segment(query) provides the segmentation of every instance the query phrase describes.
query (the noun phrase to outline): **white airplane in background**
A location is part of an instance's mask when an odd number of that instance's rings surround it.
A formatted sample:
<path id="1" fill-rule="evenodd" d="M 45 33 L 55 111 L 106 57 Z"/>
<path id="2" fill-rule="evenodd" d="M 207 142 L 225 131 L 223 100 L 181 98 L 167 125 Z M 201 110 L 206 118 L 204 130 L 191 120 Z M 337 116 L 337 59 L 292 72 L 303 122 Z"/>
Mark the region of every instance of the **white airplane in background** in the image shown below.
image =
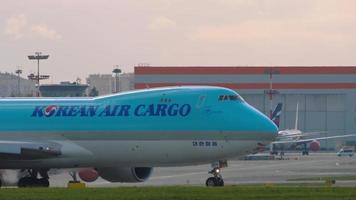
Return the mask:
<path id="1" fill-rule="evenodd" d="M 272 142 L 270 146 L 270 153 L 273 155 L 278 155 L 278 151 L 275 150 L 277 145 L 280 145 L 282 150 L 279 154 L 284 155 L 284 149 L 285 145 L 303 146 L 302 155 L 309 155 L 309 149 L 313 151 L 315 152 L 320 150 L 320 141 L 322 140 L 337 139 L 349 137 L 356 136 L 356 134 L 341 135 L 325 137 L 311 138 L 305 138 L 308 136 L 316 134 L 327 133 L 326 131 L 310 132 L 304 132 L 298 129 L 298 104 L 297 102 L 295 125 L 294 129 L 286 129 L 278 131 L 278 135 L 275 142 Z M 274 111 L 273 112 L 271 120 L 279 127 L 279 124 L 282 107 L 282 103 L 278 103 Z M 308 147 L 309 144 L 309 148 Z"/>
<path id="2" fill-rule="evenodd" d="M 279 141 L 292 140 L 298 140 L 305 139 L 306 136 L 308 136 L 316 134 L 326 133 L 326 131 L 308 132 L 302 132 L 302 131 L 298 129 L 299 109 L 297 108 L 299 107 L 298 102 L 296 108 L 296 113 L 295 124 L 294 129 L 285 129 L 278 132 L 277 140 Z M 272 119 L 276 124 L 279 128 L 279 117 L 281 113 L 282 105 L 282 103 L 279 103 L 275 109 L 276 115 L 276 116 L 271 115 L 273 116 Z M 278 117 L 278 121 L 276 120 Z"/>

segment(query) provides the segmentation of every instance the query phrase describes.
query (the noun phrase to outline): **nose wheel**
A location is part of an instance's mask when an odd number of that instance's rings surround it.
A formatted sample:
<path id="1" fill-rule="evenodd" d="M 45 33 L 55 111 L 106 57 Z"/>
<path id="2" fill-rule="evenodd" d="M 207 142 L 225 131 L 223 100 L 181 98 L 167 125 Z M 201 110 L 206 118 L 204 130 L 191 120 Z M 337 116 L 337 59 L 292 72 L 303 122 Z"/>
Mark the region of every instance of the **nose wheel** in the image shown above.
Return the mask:
<path id="1" fill-rule="evenodd" d="M 221 169 L 228 166 L 227 161 L 228 160 L 220 160 L 211 164 L 213 169 L 208 172 L 213 175 L 213 177 L 209 177 L 206 181 L 206 186 L 211 187 L 219 187 L 224 186 L 224 181 L 221 174 Z"/>
<path id="2" fill-rule="evenodd" d="M 216 168 L 212 169 L 212 170 L 208 172 L 213 175 L 213 177 L 209 177 L 206 181 L 206 186 L 211 187 L 219 187 L 224 186 L 224 182 L 220 172 L 221 172 L 221 169 L 219 168 Z"/>

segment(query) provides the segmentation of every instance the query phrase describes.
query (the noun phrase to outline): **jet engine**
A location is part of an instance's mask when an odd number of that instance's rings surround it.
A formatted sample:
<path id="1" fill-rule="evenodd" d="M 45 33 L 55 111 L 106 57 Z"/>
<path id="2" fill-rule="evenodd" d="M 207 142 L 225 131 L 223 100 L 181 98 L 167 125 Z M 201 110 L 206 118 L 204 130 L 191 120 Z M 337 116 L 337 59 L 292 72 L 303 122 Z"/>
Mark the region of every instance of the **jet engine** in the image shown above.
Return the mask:
<path id="1" fill-rule="evenodd" d="M 95 169 L 89 168 L 85 169 L 83 169 L 79 171 L 78 176 L 79 174 L 80 179 L 86 182 L 94 182 L 99 176 L 98 172 Z"/>
<path id="2" fill-rule="evenodd" d="M 100 176 L 104 179 L 111 182 L 142 182 L 148 179 L 150 176 L 152 172 L 153 168 L 147 167 L 136 167 L 132 168 L 99 168 L 98 171 Z"/>
<path id="3" fill-rule="evenodd" d="M 315 152 L 320 150 L 320 142 L 316 140 L 315 140 L 311 142 L 309 146 L 309 148 L 310 150 Z"/>

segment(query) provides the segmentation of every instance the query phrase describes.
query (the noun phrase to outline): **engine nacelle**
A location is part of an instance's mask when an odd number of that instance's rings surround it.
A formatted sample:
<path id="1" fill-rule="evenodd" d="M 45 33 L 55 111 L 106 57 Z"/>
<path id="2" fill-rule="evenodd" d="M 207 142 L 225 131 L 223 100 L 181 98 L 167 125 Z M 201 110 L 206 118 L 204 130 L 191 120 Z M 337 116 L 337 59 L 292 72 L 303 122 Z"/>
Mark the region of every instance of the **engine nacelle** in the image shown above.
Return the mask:
<path id="1" fill-rule="evenodd" d="M 99 175 L 104 179 L 111 182 L 142 182 L 148 179 L 150 176 L 152 172 L 153 168 L 147 167 L 136 167 L 132 168 L 102 168 L 98 169 Z"/>
<path id="2" fill-rule="evenodd" d="M 79 174 L 80 179 L 86 182 L 94 182 L 99 176 L 98 172 L 95 169 L 89 168 L 85 169 L 83 169 L 79 171 L 78 176 Z"/>
<path id="3" fill-rule="evenodd" d="M 320 142 L 316 140 L 315 140 L 311 142 L 309 146 L 309 148 L 310 150 L 315 152 L 320 150 Z"/>

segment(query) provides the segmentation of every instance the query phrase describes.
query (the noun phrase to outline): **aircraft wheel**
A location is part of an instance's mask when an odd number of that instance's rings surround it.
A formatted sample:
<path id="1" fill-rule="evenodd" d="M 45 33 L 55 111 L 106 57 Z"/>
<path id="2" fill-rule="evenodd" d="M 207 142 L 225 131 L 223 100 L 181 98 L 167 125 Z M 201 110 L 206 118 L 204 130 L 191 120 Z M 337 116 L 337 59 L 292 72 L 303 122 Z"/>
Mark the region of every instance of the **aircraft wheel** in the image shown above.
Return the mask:
<path id="1" fill-rule="evenodd" d="M 222 178 L 217 178 L 216 182 L 217 180 L 217 186 L 224 186 L 224 182 Z"/>
<path id="2" fill-rule="evenodd" d="M 23 177 L 25 178 L 21 178 L 18 183 L 18 187 L 22 188 L 23 187 L 49 187 L 49 182 L 47 178 L 43 178 L 39 179 L 31 177 Z"/>
<path id="3" fill-rule="evenodd" d="M 36 178 L 32 178 L 31 182 L 30 183 L 30 187 L 49 187 L 49 182 L 47 178 L 42 178 L 38 179 Z"/>
<path id="4" fill-rule="evenodd" d="M 209 177 L 206 181 L 206 186 L 208 187 L 212 187 L 217 186 L 215 184 L 216 180 L 215 182 L 215 177 Z"/>
<path id="5" fill-rule="evenodd" d="M 206 181 L 206 185 L 207 187 L 211 187 L 224 186 L 224 182 L 222 178 L 216 177 L 209 177 Z"/>
<path id="6" fill-rule="evenodd" d="M 38 186 L 43 187 L 49 187 L 49 180 L 46 178 L 40 178 L 42 179 L 38 179 L 38 184 L 39 182 Z"/>
<path id="7" fill-rule="evenodd" d="M 22 188 L 23 187 L 30 187 L 32 186 L 32 182 L 33 182 L 31 177 L 22 177 L 24 178 L 20 178 L 18 182 L 18 187 Z"/>

